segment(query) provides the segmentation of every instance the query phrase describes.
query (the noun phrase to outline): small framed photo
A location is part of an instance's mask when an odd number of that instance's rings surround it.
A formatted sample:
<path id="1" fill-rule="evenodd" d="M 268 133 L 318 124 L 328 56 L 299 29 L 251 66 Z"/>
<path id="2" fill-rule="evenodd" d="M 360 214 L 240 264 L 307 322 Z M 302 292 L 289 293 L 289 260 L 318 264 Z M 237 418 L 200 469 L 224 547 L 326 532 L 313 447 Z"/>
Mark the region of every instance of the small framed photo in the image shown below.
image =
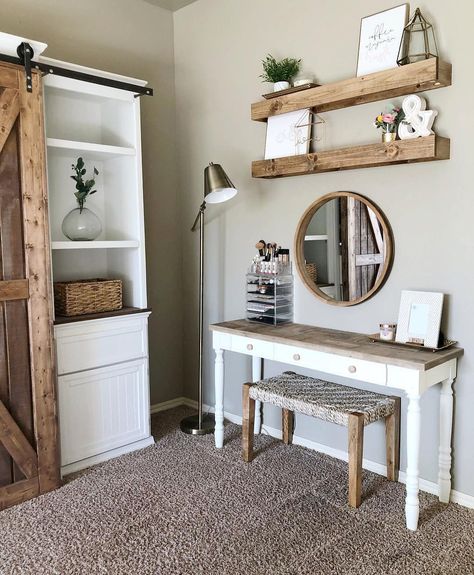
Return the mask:
<path id="1" fill-rule="evenodd" d="M 412 343 L 431 348 L 437 348 L 439 337 L 444 295 L 445 294 L 437 292 L 424 292 L 403 290 L 401 296 L 397 330 L 396 335 L 396 341 L 400 343 Z"/>
<path id="2" fill-rule="evenodd" d="M 406 3 L 384 11 L 362 18 L 360 29 L 357 76 L 361 76 L 388 69 L 397 67 L 397 59 L 404 28 L 408 21 L 410 4 Z"/>
<path id="3" fill-rule="evenodd" d="M 308 154 L 311 137 L 311 124 L 310 119 L 311 113 L 311 109 L 305 109 L 269 117 L 267 121 L 267 127 L 264 159 L 271 159 L 304 154 Z"/>

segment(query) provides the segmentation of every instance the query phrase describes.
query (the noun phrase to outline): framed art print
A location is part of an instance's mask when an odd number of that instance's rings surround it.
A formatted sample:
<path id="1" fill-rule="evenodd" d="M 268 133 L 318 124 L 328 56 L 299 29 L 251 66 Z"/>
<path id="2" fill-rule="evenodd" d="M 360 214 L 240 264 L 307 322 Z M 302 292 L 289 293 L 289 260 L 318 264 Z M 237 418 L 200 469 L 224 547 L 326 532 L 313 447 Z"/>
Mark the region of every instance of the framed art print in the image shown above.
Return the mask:
<path id="1" fill-rule="evenodd" d="M 310 109 L 305 109 L 269 117 L 268 116 L 264 159 L 272 159 L 309 153 L 311 134 Z"/>
<path id="2" fill-rule="evenodd" d="M 357 76 L 361 76 L 372 73 L 392 68 L 397 67 L 397 59 L 404 28 L 408 22 L 409 10 L 409 4 L 404 4 L 366 17 L 361 19 L 357 72 Z"/>
<path id="3" fill-rule="evenodd" d="M 396 335 L 396 341 L 400 343 L 413 343 L 432 348 L 437 348 L 439 336 L 444 295 L 443 293 L 435 292 L 424 292 L 403 290 L 401 296 L 397 330 Z"/>

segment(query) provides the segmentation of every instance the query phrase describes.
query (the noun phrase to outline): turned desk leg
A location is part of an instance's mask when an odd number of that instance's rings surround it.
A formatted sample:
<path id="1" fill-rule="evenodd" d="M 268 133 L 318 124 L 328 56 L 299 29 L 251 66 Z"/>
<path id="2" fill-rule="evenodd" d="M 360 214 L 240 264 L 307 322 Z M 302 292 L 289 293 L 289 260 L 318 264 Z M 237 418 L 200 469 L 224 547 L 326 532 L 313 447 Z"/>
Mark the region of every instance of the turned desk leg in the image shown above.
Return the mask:
<path id="1" fill-rule="evenodd" d="M 216 356 L 215 363 L 215 446 L 218 448 L 222 448 L 224 439 L 224 397 L 223 399 L 224 391 L 224 368 L 223 349 L 215 349 Z"/>
<path id="2" fill-rule="evenodd" d="M 438 476 L 439 494 L 439 500 L 445 503 L 449 503 L 451 488 L 451 451 L 452 431 L 453 409 L 453 393 L 452 386 L 454 379 L 450 378 L 443 381 L 441 385 L 440 402 L 440 429 L 439 452 L 439 472 Z"/>
<path id="3" fill-rule="evenodd" d="M 420 440 L 421 422 L 420 395 L 416 392 L 408 392 L 407 429 L 407 458 L 406 481 L 406 503 L 405 507 L 407 528 L 411 530 L 416 530 L 418 525 L 419 511 L 419 462 Z"/>
<path id="4" fill-rule="evenodd" d="M 262 360 L 260 357 L 252 356 L 252 380 L 254 383 L 260 381 L 262 378 Z M 255 409 L 254 432 L 256 434 L 260 434 L 261 430 L 261 424 L 262 418 L 261 413 L 262 409 L 262 405 L 260 401 L 255 401 Z"/>

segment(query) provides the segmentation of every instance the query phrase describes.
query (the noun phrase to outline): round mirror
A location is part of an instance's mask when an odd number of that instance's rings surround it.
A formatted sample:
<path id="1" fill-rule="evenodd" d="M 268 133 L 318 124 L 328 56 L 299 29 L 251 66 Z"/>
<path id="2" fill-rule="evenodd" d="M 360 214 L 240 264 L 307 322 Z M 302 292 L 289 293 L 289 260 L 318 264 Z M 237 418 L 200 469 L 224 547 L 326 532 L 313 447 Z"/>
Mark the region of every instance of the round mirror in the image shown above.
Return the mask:
<path id="1" fill-rule="evenodd" d="M 312 204 L 305 212 L 299 223 L 295 239 L 296 266 L 301 277 L 306 285 L 314 294 L 333 305 L 346 306 L 358 304 L 374 295 L 381 287 L 389 275 L 393 257 L 393 240 L 391 228 L 383 213 L 368 199 L 360 195 L 349 192 L 336 192 L 324 196 Z"/>

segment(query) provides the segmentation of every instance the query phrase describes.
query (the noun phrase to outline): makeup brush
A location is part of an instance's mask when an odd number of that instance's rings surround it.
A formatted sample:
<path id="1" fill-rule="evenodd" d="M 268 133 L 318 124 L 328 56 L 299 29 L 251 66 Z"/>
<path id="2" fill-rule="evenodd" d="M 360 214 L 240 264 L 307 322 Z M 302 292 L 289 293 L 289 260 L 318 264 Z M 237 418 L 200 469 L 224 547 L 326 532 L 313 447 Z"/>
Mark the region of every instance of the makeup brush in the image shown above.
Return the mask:
<path id="1" fill-rule="evenodd" d="M 264 255 L 264 249 L 266 244 L 265 244 L 264 240 L 260 240 L 260 241 L 256 243 L 255 247 L 258 249 L 259 253 L 259 255 L 263 257 Z"/>

